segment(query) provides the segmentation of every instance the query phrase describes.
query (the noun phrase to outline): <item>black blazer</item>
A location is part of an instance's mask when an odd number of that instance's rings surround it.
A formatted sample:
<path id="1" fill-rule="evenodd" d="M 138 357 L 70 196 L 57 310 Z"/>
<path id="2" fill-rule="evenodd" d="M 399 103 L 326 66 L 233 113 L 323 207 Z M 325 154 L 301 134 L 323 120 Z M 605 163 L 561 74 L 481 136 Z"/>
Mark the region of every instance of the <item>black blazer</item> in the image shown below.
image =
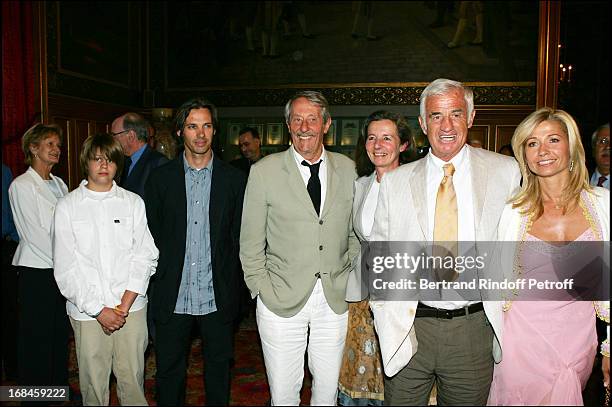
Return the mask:
<path id="1" fill-rule="evenodd" d="M 244 172 L 248 176 L 250 172 L 250 168 L 252 164 L 249 160 L 243 157 L 230 161 L 230 165 L 234 166 L 234 167 L 239 169 Z"/>
<path id="2" fill-rule="evenodd" d="M 131 173 L 127 177 L 127 165 L 124 169 L 120 182 L 120 186 L 128 190 L 137 194 L 144 199 L 145 183 L 151 172 L 155 168 L 169 161 L 165 156 L 147 145 L 141 156 Z"/>
<path id="3" fill-rule="evenodd" d="M 187 220 L 184 162 L 183 153 L 179 157 L 153 170 L 145 185 L 145 200 L 148 224 L 160 253 L 150 307 L 153 318 L 163 323 L 167 322 L 175 309 L 182 274 L 185 251 Z M 243 173 L 214 156 L 213 163 L 209 210 L 211 257 L 214 290 L 217 310 L 228 320 L 236 317 L 239 308 L 243 276 L 239 258 L 239 241 L 243 200 L 246 183 L 246 178 Z"/>

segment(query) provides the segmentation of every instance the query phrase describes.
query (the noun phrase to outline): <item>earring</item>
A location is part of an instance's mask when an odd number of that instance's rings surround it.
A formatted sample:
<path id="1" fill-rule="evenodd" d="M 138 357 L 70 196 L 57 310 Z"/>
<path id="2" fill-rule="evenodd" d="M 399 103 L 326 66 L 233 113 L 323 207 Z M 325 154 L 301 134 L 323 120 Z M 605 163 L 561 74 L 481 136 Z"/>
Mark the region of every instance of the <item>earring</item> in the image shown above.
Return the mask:
<path id="1" fill-rule="evenodd" d="M 572 172 L 574 167 L 574 162 L 573 159 L 570 163 L 569 168 L 569 172 Z"/>

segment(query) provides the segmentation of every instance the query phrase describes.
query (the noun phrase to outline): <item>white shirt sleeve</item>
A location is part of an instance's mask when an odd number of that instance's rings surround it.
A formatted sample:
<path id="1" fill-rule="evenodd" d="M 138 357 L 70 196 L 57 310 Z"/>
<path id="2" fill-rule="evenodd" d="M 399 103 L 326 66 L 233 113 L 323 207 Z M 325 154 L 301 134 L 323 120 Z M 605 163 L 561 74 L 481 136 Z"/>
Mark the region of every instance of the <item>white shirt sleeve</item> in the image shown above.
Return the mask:
<path id="1" fill-rule="evenodd" d="M 148 286 L 150 277 L 155 274 L 159 252 L 154 243 L 154 240 L 148 228 L 144 203 L 142 199 L 136 199 L 134 204 L 133 227 L 133 249 L 132 260 L 130 264 L 129 271 L 128 281 L 126 289 L 145 296 Z"/>
<path id="2" fill-rule="evenodd" d="M 28 249 L 46 263 L 50 265 L 53 263 L 52 256 L 50 225 L 52 219 L 42 219 L 41 211 L 39 207 L 39 199 L 36 195 L 36 190 L 33 184 L 17 178 L 10 186 L 9 191 L 9 198 L 15 225 L 19 235 L 21 245 L 26 245 Z"/>

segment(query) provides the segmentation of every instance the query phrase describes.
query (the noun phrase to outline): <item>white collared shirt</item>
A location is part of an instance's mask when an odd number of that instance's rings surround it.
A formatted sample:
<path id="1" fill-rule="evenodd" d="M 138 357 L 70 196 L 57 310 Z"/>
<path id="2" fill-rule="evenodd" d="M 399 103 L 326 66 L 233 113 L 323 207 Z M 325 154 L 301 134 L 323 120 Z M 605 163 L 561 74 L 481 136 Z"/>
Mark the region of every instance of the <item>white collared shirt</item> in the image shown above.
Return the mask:
<path id="1" fill-rule="evenodd" d="M 380 188 L 380 183 L 376 179 L 376 174 L 373 174 L 374 179 L 368 192 L 364 200 L 361 219 L 361 224 L 364 237 L 367 241 L 371 233 L 373 228 L 374 222 L 374 217 L 376 210 L 378 201 L 378 197 Z"/>
<path id="2" fill-rule="evenodd" d="M 67 300 L 67 313 L 75 320 L 92 320 L 91 315 L 95 315 L 105 307 L 113 308 L 121 303 L 121 299 L 125 291 L 129 290 L 139 294 L 129 311 L 136 311 L 145 307 L 147 303 L 146 293 L 150 276 L 155 273 L 159 252 L 148 229 L 144 202 L 139 196 L 113 184 L 111 190 L 106 192 L 97 192 L 87 189 L 85 179 L 77 189 L 66 196 L 58 202 L 55 213 L 54 226 L 54 273 L 59 289 Z"/>
<path id="3" fill-rule="evenodd" d="M 315 164 L 321 162 L 319 169 L 319 178 L 321 186 L 321 201 L 319 215 L 320 219 L 323 211 L 326 195 L 327 179 L 327 161 L 326 152 L 324 147 L 320 158 L 314 162 L 306 161 L 311 164 Z M 305 159 L 295 150 L 294 146 L 291 146 L 294 158 L 300 174 L 301 175 L 305 185 L 307 186 L 311 175 L 309 168 L 301 164 Z"/>
<path id="4" fill-rule="evenodd" d="M 596 168 L 590 180 L 590 185 L 593 186 L 597 186 L 599 179 L 602 175 Z M 610 190 L 610 174 L 608 174 L 605 181 L 603 182 L 602 187 L 606 188 L 606 189 Z"/>
<path id="5" fill-rule="evenodd" d="M 427 200 L 428 220 L 429 220 L 427 232 L 429 241 L 433 241 L 435 212 L 437 194 L 440 183 L 444 176 L 443 164 L 452 163 L 455 169 L 453 176 L 453 185 L 456 193 L 458 214 L 458 242 L 475 242 L 474 194 L 472 183 L 472 177 L 470 161 L 467 147 L 465 145 L 454 158 L 446 162 L 437 157 L 430 151 L 427 157 Z M 421 301 L 425 304 L 433 307 L 445 309 L 458 309 L 475 303 L 475 301 Z"/>

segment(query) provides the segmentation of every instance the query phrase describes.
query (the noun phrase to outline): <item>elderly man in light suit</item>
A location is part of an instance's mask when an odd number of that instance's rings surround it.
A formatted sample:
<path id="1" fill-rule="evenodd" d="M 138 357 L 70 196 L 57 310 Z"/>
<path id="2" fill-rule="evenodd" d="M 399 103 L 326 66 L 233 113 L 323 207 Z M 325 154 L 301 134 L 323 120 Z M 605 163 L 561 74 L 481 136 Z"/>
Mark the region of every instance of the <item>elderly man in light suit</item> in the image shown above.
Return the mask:
<path id="1" fill-rule="evenodd" d="M 354 162 L 343 155 L 325 151 L 322 141 L 331 124 L 328 103 L 321 93 L 310 91 L 297 93 L 285 106 L 285 116 L 293 144 L 287 151 L 266 156 L 252 166 L 245 195 L 240 241 L 240 256 L 247 285 L 253 297 L 257 297 L 257 321 L 270 388 L 272 405 L 299 405 L 303 376 L 304 353 L 308 345 L 308 364 L 313 377 L 311 405 L 335 405 L 337 385 L 347 326 L 347 305 L 344 299 L 348 274 L 351 267 L 350 261 L 360 249 L 352 228 L 351 215 L 353 195 L 353 185 L 356 175 Z"/>
<path id="2" fill-rule="evenodd" d="M 437 79 L 426 87 L 421 96 L 419 122 L 423 131 L 428 137 L 431 148 L 427 156 L 386 175 L 382 180 L 371 241 L 401 241 L 424 242 L 451 240 L 447 237 L 441 240 L 437 237 L 454 228 L 454 241 L 495 241 L 499 219 L 506 202 L 519 183 L 520 175 L 516 161 L 509 157 L 466 145 L 467 134 L 475 116 L 472 91 L 460 83 L 446 79 Z M 501 359 L 502 311 L 501 302 L 449 301 L 372 301 L 371 305 L 380 342 L 385 374 L 390 377 L 385 381 L 385 403 L 391 405 L 426 405 L 434 382 L 437 386 L 438 405 L 486 405 L 493 370 L 493 362 Z M 448 200 L 440 192 L 445 181 L 451 183 L 453 198 Z M 442 205 L 443 200 L 453 203 L 451 216 L 450 204 Z M 447 217 L 443 224 L 440 219 L 443 214 Z"/>

